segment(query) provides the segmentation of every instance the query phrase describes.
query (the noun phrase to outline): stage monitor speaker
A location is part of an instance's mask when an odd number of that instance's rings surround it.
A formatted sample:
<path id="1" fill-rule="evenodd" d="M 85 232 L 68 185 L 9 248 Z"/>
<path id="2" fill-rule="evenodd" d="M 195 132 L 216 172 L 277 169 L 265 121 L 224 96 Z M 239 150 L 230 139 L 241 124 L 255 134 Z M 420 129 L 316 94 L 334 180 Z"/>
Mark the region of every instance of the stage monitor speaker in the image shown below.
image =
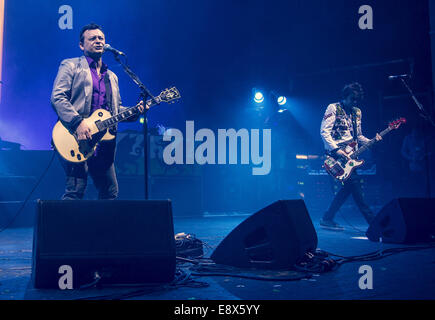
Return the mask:
<path id="1" fill-rule="evenodd" d="M 175 274 L 176 259 L 172 212 L 170 200 L 142 200 L 75 200 L 53 201 L 37 200 L 37 218 L 33 240 L 32 280 L 35 288 L 59 288 L 59 281 L 66 269 L 59 269 L 63 266 L 69 266 L 72 271 L 72 281 L 74 289 L 93 282 L 98 272 L 100 284 L 120 284 L 165 283 L 172 281 Z"/>
<path id="2" fill-rule="evenodd" d="M 435 198 L 399 198 L 391 201 L 380 210 L 366 232 L 367 237 L 372 241 L 380 241 L 390 243 L 407 243 L 430 242 L 435 240 Z"/>
<path id="3" fill-rule="evenodd" d="M 262 269 L 283 269 L 291 267 L 308 252 L 313 252 L 317 247 L 317 235 L 303 200 L 280 200 L 266 207 L 249 217 L 235 228 L 219 245 L 211 255 L 211 259 L 216 263 L 238 267 L 252 267 Z"/>

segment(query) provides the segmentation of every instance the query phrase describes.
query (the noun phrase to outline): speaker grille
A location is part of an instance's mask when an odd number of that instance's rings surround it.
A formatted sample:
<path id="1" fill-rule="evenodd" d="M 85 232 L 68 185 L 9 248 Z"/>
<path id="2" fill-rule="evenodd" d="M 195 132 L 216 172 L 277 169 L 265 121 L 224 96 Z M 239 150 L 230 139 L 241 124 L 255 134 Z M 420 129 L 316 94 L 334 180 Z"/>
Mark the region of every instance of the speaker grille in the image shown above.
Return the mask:
<path id="1" fill-rule="evenodd" d="M 137 200 L 101 201 L 88 200 L 76 201 L 43 201 L 39 200 L 37 204 L 37 222 L 34 234 L 33 265 L 33 276 L 35 287 L 56 287 L 59 276 L 58 269 L 61 265 L 69 265 L 73 268 L 75 287 L 90 282 L 96 271 L 105 275 L 101 282 L 114 283 L 170 282 L 173 278 L 175 273 L 175 246 L 171 205 L 171 201 L 141 201 Z"/>

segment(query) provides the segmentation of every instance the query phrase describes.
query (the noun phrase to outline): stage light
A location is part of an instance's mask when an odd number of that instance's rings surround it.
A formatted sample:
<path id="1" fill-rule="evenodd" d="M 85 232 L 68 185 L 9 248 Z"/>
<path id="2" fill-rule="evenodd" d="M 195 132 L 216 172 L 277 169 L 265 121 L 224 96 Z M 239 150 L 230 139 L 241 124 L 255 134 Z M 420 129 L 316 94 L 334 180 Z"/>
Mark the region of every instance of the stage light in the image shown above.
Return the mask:
<path id="1" fill-rule="evenodd" d="M 286 97 L 284 96 L 279 96 L 277 99 L 277 103 L 281 106 L 285 105 L 287 101 Z"/>
<path id="2" fill-rule="evenodd" d="M 143 124 L 144 124 L 144 117 L 140 117 L 139 120 L 140 123 Z"/>
<path id="3" fill-rule="evenodd" d="M 296 159 L 303 160 L 307 160 L 308 158 L 308 156 L 306 155 L 296 154 Z"/>
<path id="4" fill-rule="evenodd" d="M 287 108 L 284 106 L 287 104 L 287 100 L 286 96 L 280 95 L 275 91 L 271 91 L 271 96 L 274 101 L 276 101 L 277 112 L 279 113 L 283 113 L 287 111 Z"/>
<path id="5" fill-rule="evenodd" d="M 264 97 L 262 93 L 263 92 L 258 91 L 256 93 L 255 91 L 254 100 L 256 103 L 260 103 L 264 101 Z"/>

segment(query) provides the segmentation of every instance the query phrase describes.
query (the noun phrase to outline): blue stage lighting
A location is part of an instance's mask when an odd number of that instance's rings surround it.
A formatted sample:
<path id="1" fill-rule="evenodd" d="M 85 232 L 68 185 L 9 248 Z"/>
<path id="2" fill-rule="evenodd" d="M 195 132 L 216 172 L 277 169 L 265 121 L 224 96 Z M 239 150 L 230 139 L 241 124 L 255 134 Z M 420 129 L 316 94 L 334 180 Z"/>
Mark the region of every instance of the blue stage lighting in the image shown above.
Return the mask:
<path id="1" fill-rule="evenodd" d="M 279 96 L 277 99 L 277 103 L 281 106 L 286 104 L 287 100 L 285 96 Z"/>
<path id="2" fill-rule="evenodd" d="M 260 103 L 264 101 L 264 97 L 262 93 L 258 91 L 256 93 L 255 91 L 254 100 L 256 103 Z"/>

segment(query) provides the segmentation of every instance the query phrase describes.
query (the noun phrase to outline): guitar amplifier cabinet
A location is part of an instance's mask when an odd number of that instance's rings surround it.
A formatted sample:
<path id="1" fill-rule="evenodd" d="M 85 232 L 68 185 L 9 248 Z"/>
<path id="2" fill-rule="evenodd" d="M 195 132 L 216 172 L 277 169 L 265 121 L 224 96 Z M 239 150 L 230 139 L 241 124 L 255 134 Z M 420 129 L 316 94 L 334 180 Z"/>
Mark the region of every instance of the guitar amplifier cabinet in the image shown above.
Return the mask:
<path id="1" fill-rule="evenodd" d="M 54 201 L 38 200 L 36 213 L 37 219 L 34 232 L 33 245 L 32 278 L 35 288 L 59 288 L 59 280 L 62 275 L 59 270 L 61 266 L 71 266 L 72 272 L 74 289 L 93 282 L 97 273 L 101 278 L 99 283 L 122 284 L 163 283 L 172 281 L 175 274 L 175 247 L 171 201 L 152 200 L 119 200 L 115 201 L 103 200 L 74 200 Z"/>

